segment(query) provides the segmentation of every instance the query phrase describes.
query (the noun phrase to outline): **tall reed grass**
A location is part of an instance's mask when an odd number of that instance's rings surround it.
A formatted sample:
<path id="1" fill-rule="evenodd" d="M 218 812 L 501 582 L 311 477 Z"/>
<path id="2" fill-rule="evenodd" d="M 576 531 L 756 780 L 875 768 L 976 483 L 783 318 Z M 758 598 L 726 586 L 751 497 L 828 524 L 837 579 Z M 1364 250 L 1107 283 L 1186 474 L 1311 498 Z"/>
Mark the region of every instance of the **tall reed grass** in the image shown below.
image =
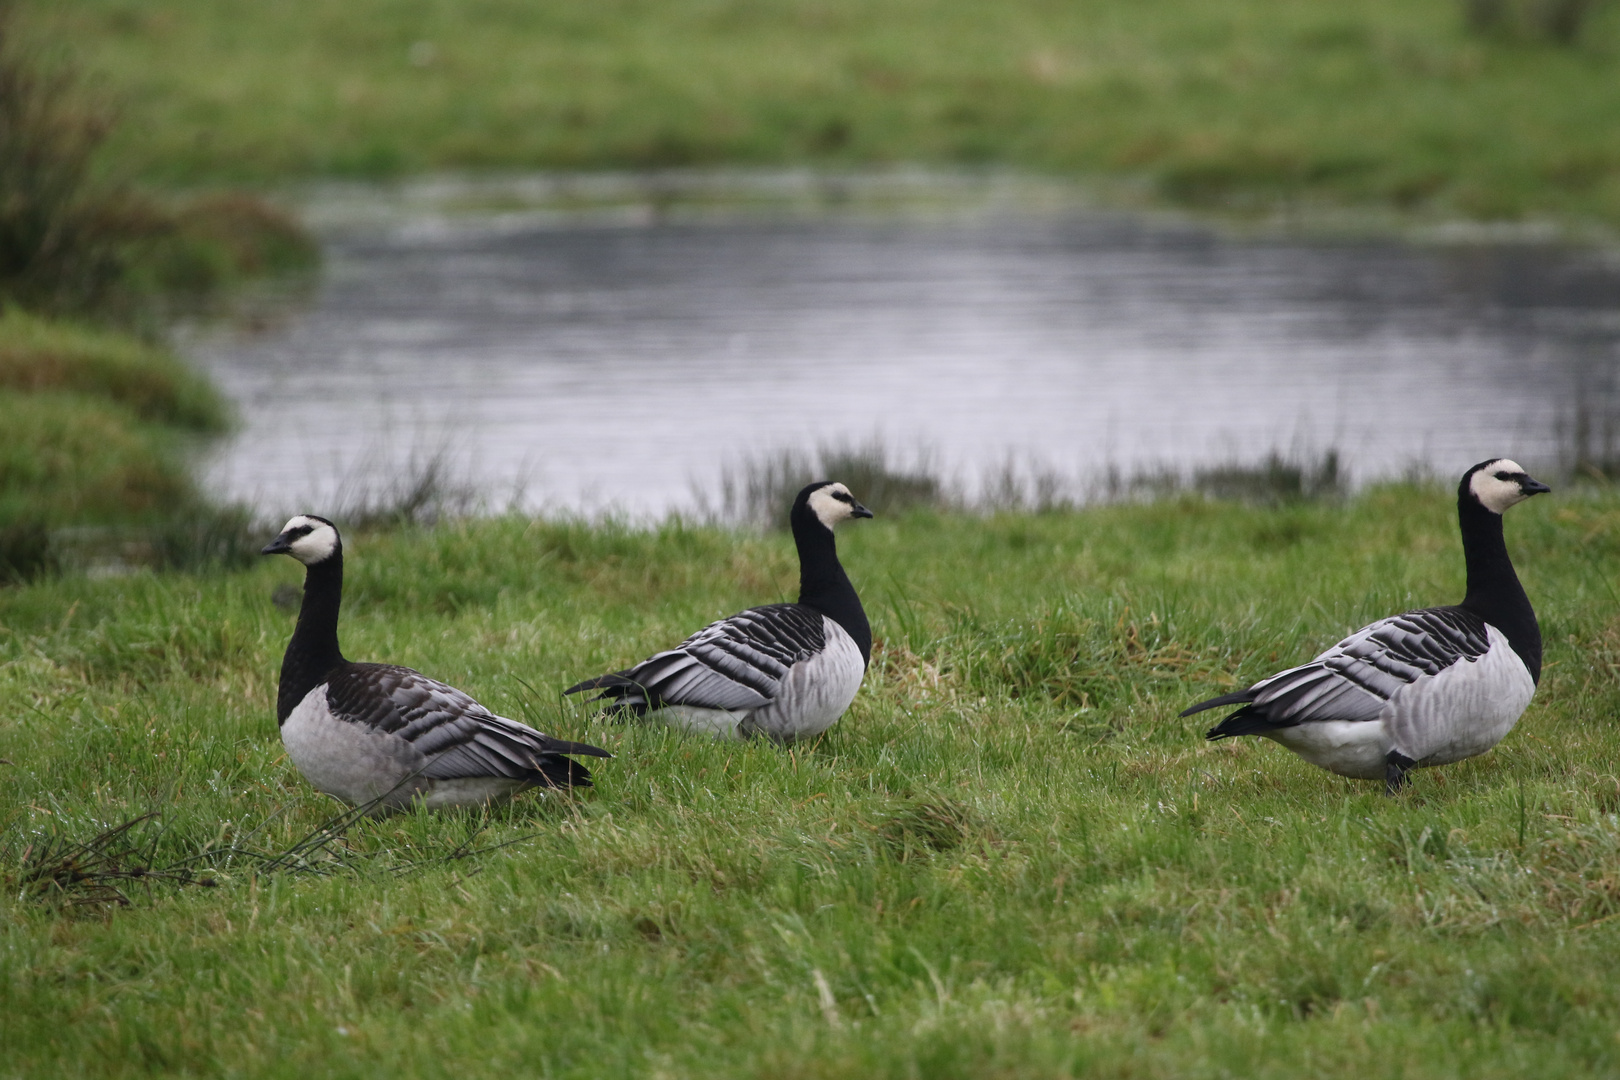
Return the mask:
<path id="1" fill-rule="evenodd" d="M 1048 512 L 1099 503 L 1147 501 L 1193 495 L 1267 506 L 1341 498 L 1350 492 L 1350 477 L 1337 450 L 1272 450 L 1254 461 L 1233 458 L 1187 467 L 1164 464 L 1123 468 L 1113 464 L 1088 473 L 1067 473 L 1041 461 L 1010 455 L 969 478 L 949 475 L 926 449 L 903 455 L 879 438 L 826 443 L 813 450 L 784 449 L 747 456 L 722 466 L 718 498 L 695 492 L 700 518 L 783 528 L 794 493 L 818 478 L 844 481 L 876 513 L 892 514 L 918 507 L 974 512 Z"/>

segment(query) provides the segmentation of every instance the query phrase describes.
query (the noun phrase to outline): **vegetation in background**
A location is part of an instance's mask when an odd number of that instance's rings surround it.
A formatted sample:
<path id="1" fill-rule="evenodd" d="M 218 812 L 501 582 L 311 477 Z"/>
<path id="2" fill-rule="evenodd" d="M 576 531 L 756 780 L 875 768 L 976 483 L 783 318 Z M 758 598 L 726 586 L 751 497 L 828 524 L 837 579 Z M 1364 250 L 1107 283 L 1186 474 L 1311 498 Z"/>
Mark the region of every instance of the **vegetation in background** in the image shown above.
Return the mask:
<path id="1" fill-rule="evenodd" d="M 787 510 L 798 491 L 811 482 L 834 477 L 846 482 L 875 513 L 889 515 L 924 507 L 978 512 L 1070 510 L 1091 503 L 1169 499 L 1195 494 L 1211 498 L 1270 505 L 1343 497 L 1350 491 L 1349 477 L 1337 451 L 1272 450 L 1255 462 L 1233 458 L 1188 470 L 1166 464 L 1125 471 L 1112 464 L 1093 475 L 1071 475 L 1044 463 L 1011 457 L 982 473 L 974 482 L 947 478 L 924 449 L 905 457 L 877 437 L 864 442 L 825 443 L 813 451 L 781 449 L 751 455 L 722 467 L 717 499 L 696 490 L 699 517 L 716 522 L 788 528 Z M 443 462 L 435 458 L 432 468 L 401 490 L 436 491 Z M 417 497 L 385 499 L 386 505 L 415 506 Z M 377 514 L 364 509 L 359 516 L 368 523 L 378 521 Z M 1574 471 L 1591 474 L 1591 466 L 1577 464 Z"/>
<path id="2" fill-rule="evenodd" d="M 195 488 L 185 458 L 187 441 L 226 429 L 227 405 L 209 383 L 151 340 L 178 305 L 193 305 L 246 278 L 312 264 L 314 243 L 290 217 L 254 196 L 224 193 L 187 198 L 160 198 L 136 189 L 100 151 L 116 124 L 63 60 L 52 60 L 18 38 L 16 3 L 0 0 L 0 432 L 0 584 L 27 579 L 59 565 L 64 529 L 72 527 L 83 542 L 86 527 L 140 526 L 145 532 L 103 537 L 126 561 L 143 549 L 149 561 L 185 564 L 216 558 L 243 515 L 207 506 Z"/>
<path id="3" fill-rule="evenodd" d="M 101 163 L 100 148 L 115 127 L 108 109 L 96 105 L 65 64 L 49 65 L 17 40 L 15 1 L 0 2 L 0 309 L 17 305 L 31 310 L 127 321 L 143 317 L 153 305 L 170 302 L 175 295 L 204 296 L 250 275 L 311 265 L 315 252 L 312 241 L 290 217 L 258 199 L 241 194 L 169 202 L 138 191 Z"/>
<path id="4" fill-rule="evenodd" d="M 334 176 L 384 177 L 437 168 L 634 168 L 707 165 L 1004 165 L 1138 181 L 1158 197 L 1201 206 L 1263 211 L 1301 201 L 1382 205 L 1410 212 L 1501 219 L 1537 213 L 1620 221 L 1620 155 L 1610 134 L 1620 125 L 1620 6 L 1510 0 L 1481 8 L 1552 21 L 1547 32 L 1480 32 L 1459 0 L 1354 0 L 1326 5 L 1272 0 L 1099 0 L 1093 3 L 821 0 L 568 0 L 538 5 L 519 0 L 241 4 L 212 0 L 33 0 L 30 24 L 43 39 L 71 42 L 99 81 L 126 102 L 128 123 L 109 140 L 113 161 L 150 181 L 190 184 Z M 1553 29 L 1563 9 L 1579 10 L 1578 35 Z"/>
<path id="5" fill-rule="evenodd" d="M 1512 512 L 1507 537 L 1547 637 L 1547 661 L 1536 702 L 1504 744 L 1481 758 L 1419 775 L 1408 797 L 1330 775 L 1263 741 L 1203 742 L 1204 721 L 1175 716 L 1187 703 L 1307 657 L 1373 617 L 1462 595 L 1463 567 L 1449 490 L 1386 486 L 1340 501 L 1253 507 L 1188 498 L 1066 512 L 972 516 L 917 510 L 848 528 L 839 549 L 867 602 L 877 640 L 867 684 L 847 717 L 815 745 L 722 744 L 604 720 L 557 692 L 584 673 L 623 665 L 721 612 L 792 595 L 797 570 L 789 538 L 670 523 L 646 529 L 502 518 L 351 536 L 343 645 L 350 656 L 406 662 L 468 689 L 499 712 L 614 749 L 593 790 L 568 798 L 528 796 L 500 811 L 360 821 L 291 873 L 230 853 L 283 853 L 322 833 L 335 812 L 285 762 L 273 722 L 274 677 L 294 616 L 271 599 L 300 581 L 292 562 L 263 560 L 249 572 L 54 578 L 0 594 L 0 1038 L 18 1075 L 833 1077 L 1581 1076 L 1615 1072 L 1620 853 L 1620 623 L 1611 586 L 1620 568 L 1620 505 L 1612 491 L 1537 499 Z M 107 831 L 152 811 L 162 818 L 119 835 Z"/>
<path id="6" fill-rule="evenodd" d="M 1537 38 L 1568 46 L 1575 42 L 1600 5 L 1598 0 L 1463 0 L 1463 8 L 1469 28 L 1482 33 Z"/>
<path id="7" fill-rule="evenodd" d="M 750 456 L 722 468 L 717 505 L 705 504 L 706 492 L 696 491 L 702 515 L 721 521 L 788 528 L 788 511 L 800 489 L 818 480 L 835 479 L 846 483 L 874 513 L 891 514 L 922 506 L 942 508 L 950 499 L 947 487 L 924 453 L 911 465 L 901 465 L 889 447 L 879 438 L 860 444 L 824 444 L 813 451 L 782 449 Z"/>
<path id="8" fill-rule="evenodd" d="M 140 420 L 206 433 L 224 431 L 228 420 L 227 404 L 213 385 L 166 350 L 123 334 L 37 318 L 15 309 L 0 315 L 0 392 L 21 393 L 53 392 L 100 398 L 124 408 Z"/>
<path id="9" fill-rule="evenodd" d="M 246 524 L 240 511 L 210 507 L 197 491 L 189 470 L 189 444 L 226 428 L 230 410 L 212 385 L 164 349 L 118 332 L 45 320 L 14 309 L 0 316 L 0 427 L 7 435 L 0 443 L 0 583 L 20 580 L 53 569 L 70 548 L 83 558 L 96 549 L 117 560 L 182 565 L 223 557 L 224 537 L 239 536 Z M 116 527 L 112 533 L 85 532 L 86 526 Z"/>

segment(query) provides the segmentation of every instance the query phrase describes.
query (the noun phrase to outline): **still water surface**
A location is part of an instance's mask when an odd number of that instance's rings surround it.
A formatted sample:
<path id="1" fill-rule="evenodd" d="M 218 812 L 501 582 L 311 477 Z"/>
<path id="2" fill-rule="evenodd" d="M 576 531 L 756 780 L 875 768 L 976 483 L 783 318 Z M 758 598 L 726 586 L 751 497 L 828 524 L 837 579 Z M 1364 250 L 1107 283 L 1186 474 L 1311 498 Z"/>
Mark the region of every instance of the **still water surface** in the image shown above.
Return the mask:
<path id="1" fill-rule="evenodd" d="M 258 331 L 218 330 L 196 335 L 187 347 L 239 403 L 244 425 L 210 464 L 215 489 L 275 510 L 323 508 L 444 448 L 494 504 L 657 513 L 691 504 L 729 461 L 779 448 L 881 438 L 904 454 L 923 449 L 964 483 L 1011 458 L 1086 481 L 1104 470 L 1256 458 L 1273 449 L 1339 449 L 1357 481 L 1424 467 L 1447 476 L 1497 453 L 1549 471 L 1567 457 L 1567 432 L 1581 403 L 1614 401 L 1620 342 L 1620 267 L 1602 253 L 1532 245 L 1336 243 L 1235 239 L 1204 227 L 1071 210 L 982 206 L 884 214 L 867 207 L 778 214 L 745 211 L 382 215 L 368 221 L 325 220 L 328 261 L 315 296 Z"/>

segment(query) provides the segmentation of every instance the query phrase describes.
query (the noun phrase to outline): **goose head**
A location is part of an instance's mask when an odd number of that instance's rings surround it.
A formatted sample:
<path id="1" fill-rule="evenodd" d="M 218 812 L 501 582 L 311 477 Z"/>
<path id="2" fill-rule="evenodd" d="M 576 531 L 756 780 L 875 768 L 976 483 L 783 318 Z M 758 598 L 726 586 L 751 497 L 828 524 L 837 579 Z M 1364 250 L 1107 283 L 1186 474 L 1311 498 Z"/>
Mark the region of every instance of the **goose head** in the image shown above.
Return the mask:
<path id="1" fill-rule="evenodd" d="M 341 551 L 341 538 L 335 525 L 329 520 L 313 515 L 297 515 L 290 519 L 278 536 L 261 550 L 263 555 L 288 554 L 308 567 L 327 561 Z"/>
<path id="2" fill-rule="evenodd" d="M 830 532 L 841 522 L 855 518 L 873 518 L 872 512 L 856 501 L 844 483 L 832 481 L 818 481 L 807 486 L 797 495 L 792 512 L 792 519 L 796 524 L 808 517 L 813 518 Z"/>
<path id="3" fill-rule="evenodd" d="M 1462 478 L 1460 495 L 1470 498 L 1492 513 L 1499 515 L 1509 508 L 1537 494 L 1550 492 L 1550 488 L 1529 476 L 1522 467 L 1510 459 L 1498 458 L 1479 463 L 1471 468 Z"/>

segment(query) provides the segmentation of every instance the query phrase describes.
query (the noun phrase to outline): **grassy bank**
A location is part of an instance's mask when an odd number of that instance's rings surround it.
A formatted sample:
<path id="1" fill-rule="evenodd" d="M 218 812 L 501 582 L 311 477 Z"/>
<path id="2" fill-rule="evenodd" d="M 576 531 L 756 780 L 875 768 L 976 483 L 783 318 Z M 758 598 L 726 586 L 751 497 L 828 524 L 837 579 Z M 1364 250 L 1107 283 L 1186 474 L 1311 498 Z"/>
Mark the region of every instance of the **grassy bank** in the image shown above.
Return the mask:
<path id="1" fill-rule="evenodd" d="M 68 526 L 169 527 L 178 515 L 215 521 L 219 512 L 206 508 L 189 475 L 188 452 L 195 440 L 225 430 L 229 409 L 212 385 L 166 350 L 119 333 L 39 319 L 14 310 L 0 316 L 0 456 L 0 584 L 35 575 L 53 566 L 60 547 L 51 534 Z"/>
<path id="2" fill-rule="evenodd" d="M 489 818 L 410 816 L 359 825 L 290 872 L 249 873 L 331 815 L 282 758 L 271 714 L 274 674 L 293 616 L 271 598 L 299 577 L 287 559 L 242 573 L 58 579 L 0 593 L 0 810 L 8 885 L 0 902 L 0 1040 L 17 1075 L 672 1076 L 1572 1076 L 1615 1072 L 1620 888 L 1616 571 L 1620 569 L 1620 500 L 1563 493 L 1513 511 L 1509 540 L 1546 631 L 1549 658 L 1537 702 L 1505 744 L 1484 758 L 1418 777 L 1414 794 L 1394 801 L 1253 741 L 1210 747 L 1176 711 L 1206 693 L 1307 655 L 1373 616 L 1461 594 L 1461 559 L 1447 493 L 1387 487 L 1341 503 L 1261 509 L 1188 501 L 985 519 L 920 512 L 852 528 L 841 546 L 882 642 L 853 712 L 814 748 L 720 745 L 598 721 L 556 692 L 574 678 L 640 657 L 715 615 L 792 592 L 791 542 L 669 525 L 653 532 L 501 519 L 353 539 L 346 613 L 349 654 L 411 663 L 465 687 L 499 710 L 617 751 L 577 802 L 528 797 Z M 181 865 L 213 887 L 80 875 L 39 855 L 50 836 L 77 841 L 151 809 L 164 814 L 119 856 L 122 868 Z"/>
<path id="3" fill-rule="evenodd" d="M 212 0 L 81 0 L 31 5 L 41 40 L 66 43 L 122 102 L 128 121 L 112 142 L 115 158 L 157 183 L 263 182 L 316 175 L 382 176 L 441 168 L 612 168 L 706 164 L 986 163 L 1146 179 L 1161 197 L 1197 205 L 1264 206 L 1302 197 L 1504 219 L 1533 212 L 1620 221 L 1620 8 L 1600 5 L 1573 46 L 1507 28 L 1470 32 L 1459 0 L 1355 0 L 1330 6 L 1275 0 L 1100 0 L 1096 3 L 813 0 L 524 3 L 520 0 L 243 4 Z"/>

